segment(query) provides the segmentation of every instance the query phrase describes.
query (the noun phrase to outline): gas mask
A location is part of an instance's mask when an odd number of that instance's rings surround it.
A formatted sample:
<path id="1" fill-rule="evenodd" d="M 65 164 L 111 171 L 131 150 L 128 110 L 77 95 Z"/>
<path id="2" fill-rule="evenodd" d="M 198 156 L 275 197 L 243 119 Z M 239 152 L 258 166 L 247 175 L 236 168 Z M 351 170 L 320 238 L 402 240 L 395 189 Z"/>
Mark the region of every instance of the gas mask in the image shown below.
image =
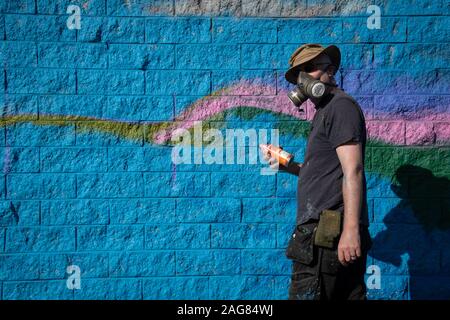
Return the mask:
<path id="1" fill-rule="evenodd" d="M 300 107 L 307 99 L 312 98 L 320 99 L 324 96 L 327 90 L 326 90 L 329 85 L 315 79 L 305 72 L 299 72 L 297 80 L 297 86 L 293 90 L 288 93 L 289 98 L 300 111 L 305 111 Z"/>

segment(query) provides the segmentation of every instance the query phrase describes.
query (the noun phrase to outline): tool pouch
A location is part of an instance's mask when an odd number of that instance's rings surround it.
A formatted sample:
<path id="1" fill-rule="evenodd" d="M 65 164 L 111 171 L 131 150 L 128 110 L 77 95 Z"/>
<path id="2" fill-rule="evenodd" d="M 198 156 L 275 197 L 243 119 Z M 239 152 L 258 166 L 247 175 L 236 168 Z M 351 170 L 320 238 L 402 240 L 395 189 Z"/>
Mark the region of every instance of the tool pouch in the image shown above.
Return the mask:
<path id="1" fill-rule="evenodd" d="M 311 224 L 297 225 L 295 229 L 290 238 L 286 251 L 286 255 L 288 259 L 294 260 L 303 264 L 308 265 L 313 262 L 314 254 L 314 234 L 316 230 L 317 225 L 318 224 L 315 223 Z"/>
<path id="2" fill-rule="evenodd" d="M 335 248 L 340 236 L 341 230 L 342 216 L 341 212 L 333 210 L 323 210 L 321 213 L 320 218 L 315 235 L 314 240 L 314 244 L 321 247 L 330 248 L 330 249 Z"/>

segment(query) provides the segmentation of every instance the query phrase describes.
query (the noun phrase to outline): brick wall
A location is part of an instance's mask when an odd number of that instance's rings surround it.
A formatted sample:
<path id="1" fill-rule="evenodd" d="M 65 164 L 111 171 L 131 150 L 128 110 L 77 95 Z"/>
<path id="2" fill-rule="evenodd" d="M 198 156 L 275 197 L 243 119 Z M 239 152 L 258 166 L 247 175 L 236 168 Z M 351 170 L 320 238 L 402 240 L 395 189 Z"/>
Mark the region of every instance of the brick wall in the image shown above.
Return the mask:
<path id="1" fill-rule="evenodd" d="M 238 164 L 173 164 L 170 134 L 181 127 L 192 130 L 195 120 L 201 120 L 203 130 L 214 128 L 225 135 L 227 129 L 280 129 L 280 144 L 302 161 L 313 108 L 308 104 L 305 113 L 299 114 L 285 96 L 290 87 L 284 79 L 289 57 L 299 45 L 308 42 L 339 45 L 343 57 L 338 79 L 341 86 L 358 100 L 365 113 L 369 137 L 366 155 L 366 171 L 373 247 L 367 264 L 381 268 L 381 288 L 368 290 L 370 299 L 450 298 L 450 171 L 449 20 L 450 6 L 447 0 L 427 1 L 362 0 L 352 1 L 305 0 L 224 0 L 220 1 L 168 0 L 77 0 L 0 0 L 0 105 L 2 112 L 0 126 L 0 149 L 2 169 L 0 177 L 0 298 L 11 299 L 286 299 L 291 265 L 283 253 L 295 220 L 296 178 L 286 174 L 260 175 L 261 162 Z M 381 8 L 381 30 L 367 28 L 367 7 L 373 3 Z M 70 290 L 66 283 L 69 265 L 78 265 L 81 271 L 81 289 Z M 71 3 L 81 8 L 81 29 L 69 29 L 66 24 L 71 14 L 65 12 Z M 192 146 L 191 160 L 202 152 L 198 146 Z M 249 141 L 237 149 L 249 155 Z"/>

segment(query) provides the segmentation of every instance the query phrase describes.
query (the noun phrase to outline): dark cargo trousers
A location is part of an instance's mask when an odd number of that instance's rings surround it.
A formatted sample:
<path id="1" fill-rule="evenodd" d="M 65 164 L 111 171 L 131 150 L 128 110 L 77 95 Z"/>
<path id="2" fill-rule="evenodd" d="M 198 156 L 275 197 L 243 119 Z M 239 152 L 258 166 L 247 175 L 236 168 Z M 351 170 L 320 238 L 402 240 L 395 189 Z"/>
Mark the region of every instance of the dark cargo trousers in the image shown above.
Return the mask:
<path id="1" fill-rule="evenodd" d="M 307 264 L 293 260 L 291 282 L 289 289 L 289 300 L 366 300 L 366 287 L 364 277 L 366 269 L 367 253 L 371 246 L 371 241 L 369 232 L 367 227 L 361 225 L 360 229 L 362 256 L 355 261 L 347 266 L 341 265 L 338 259 L 337 248 L 332 249 L 324 248 L 313 245 L 313 260 Z"/>

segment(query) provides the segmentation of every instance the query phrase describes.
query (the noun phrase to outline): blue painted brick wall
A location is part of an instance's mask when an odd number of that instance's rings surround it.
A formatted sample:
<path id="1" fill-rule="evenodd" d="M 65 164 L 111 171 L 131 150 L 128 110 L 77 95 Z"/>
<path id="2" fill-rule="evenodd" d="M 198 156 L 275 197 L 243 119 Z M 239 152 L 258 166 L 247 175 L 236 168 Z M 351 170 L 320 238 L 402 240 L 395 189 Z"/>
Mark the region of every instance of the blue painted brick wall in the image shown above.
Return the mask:
<path id="1" fill-rule="evenodd" d="M 295 221 L 297 179 L 291 175 L 261 176 L 258 165 L 172 165 L 171 158 L 172 147 L 149 144 L 152 131 L 134 125 L 186 119 L 177 116 L 207 95 L 229 96 L 234 94 L 220 89 L 244 81 L 260 88 L 239 95 L 271 99 L 290 87 L 283 78 L 290 55 L 302 42 L 336 43 L 343 53 L 339 81 L 360 102 L 367 117 L 390 123 L 390 117 L 412 117 L 426 109 L 436 120 L 433 129 L 450 125 L 436 115 L 449 110 L 449 5 L 447 0 L 429 1 L 365 0 L 345 1 L 231 0 L 209 1 L 180 0 L 168 1 L 78 0 L 0 0 L 0 157 L 3 170 L 0 179 L 0 299 L 286 299 L 292 263 L 283 255 Z M 425 230 L 409 204 L 400 199 L 383 177 L 368 174 L 370 232 L 377 239 L 367 261 L 380 267 L 383 287 L 369 290 L 369 299 L 450 298 L 450 238 L 448 229 Z M 417 159 L 419 150 L 404 155 L 382 145 L 366 151 L 367 168 L 377 172 L 398 162 Z M 209 125 L 231 128 L 278 128 L 277 119 L 261 113 L 250 120 L 226 114 Z M 447 146 L 424 158 L 422 165 L 448 176 L 448 155 Z M 280 144 L 290 149 L 300 161 L 305 153 L 306 139 L 288 133 L 280 136 Z M 369 4 L 378 4 L 382 10 L 382 30 L 369 30 L 366 25 Z M 69 3 L 81 8 L 81 30 L 70 30 L 66 25 Z M 70 290 L 67 286 L 69 264 L 81 268 L 81 289 Z M 442 193 L 440 200 L 429 207 L 446 217 L 450 195 Z M 407 145 L 414 137 L 405 133 L 413 128 L 403 123 L 399 128 L 398 144 Z M 108 121 L 122 122 L 122 130 L 109 125 Z M 15 121 L 19 115 L 27 117 L 28 121 Z M 121 135 L 119 131 L 133 133 L 131 138 Z M 282 122 L 286 125 L 296 125 L 293 120 Z"/>

